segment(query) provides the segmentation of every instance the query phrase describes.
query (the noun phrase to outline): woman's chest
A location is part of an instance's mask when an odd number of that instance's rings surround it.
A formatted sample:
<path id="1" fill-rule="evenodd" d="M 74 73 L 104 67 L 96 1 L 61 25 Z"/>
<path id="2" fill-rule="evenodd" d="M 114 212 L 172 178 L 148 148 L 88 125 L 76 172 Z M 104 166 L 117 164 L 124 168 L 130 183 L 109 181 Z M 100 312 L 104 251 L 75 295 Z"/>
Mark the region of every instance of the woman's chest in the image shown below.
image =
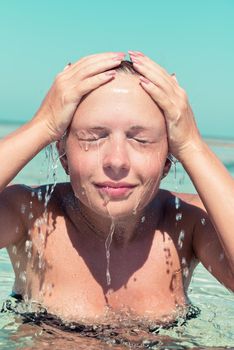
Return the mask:
<path id="1" fill-rule="evenodd" d="M 105 314 L 108 308 L 117 312 L 123 310 L 140 315 L 150 315 L 154 317 L 169 313 L 185 301 L 181 268 L 181 262 L 174 246 L 173 241 L 157 232 L 151 236 L 149 240 L 144 238 L 141 242 L 136 242 L 123 249 L 115 244 L 110 245 L 109 256 L 104 241 L 99 242 L 95 239 L 91 241 L 86 239 L 85 232 L 77 237 L 74 232 L 69 234 L 62 222 L 58 231 L 52 233 L 38 250 L 35 243 L 33 255 L 34 264 L 28 266 L 28 291 L 33 299 L 38 299 L 53 312 L 73 317 L 95 317 Z"/>

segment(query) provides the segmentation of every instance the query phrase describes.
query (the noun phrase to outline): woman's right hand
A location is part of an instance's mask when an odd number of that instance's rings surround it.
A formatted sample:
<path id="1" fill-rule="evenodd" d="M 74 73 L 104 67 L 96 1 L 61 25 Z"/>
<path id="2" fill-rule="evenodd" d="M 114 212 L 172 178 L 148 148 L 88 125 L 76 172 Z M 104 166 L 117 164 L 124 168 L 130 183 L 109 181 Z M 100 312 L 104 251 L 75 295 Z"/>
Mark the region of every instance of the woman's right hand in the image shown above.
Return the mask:
<path id="1" fill-rule="evenodd" d="M 124 58 L 125 54 L 121 52 L 111 52 L 87 56 L 77 61 L 76 63 L 67 65 L 62 72 L 58 74 L 53 84 L 42 103 L 34 118 L 44 121 L 48 130 L 50 141 L 55 141 L 61 138 L 67 129 L 71 122 L 74 114 L 83 96 L 114 78 L 115 74 L 115 70 L 111 70 L 119 65 Z"/>

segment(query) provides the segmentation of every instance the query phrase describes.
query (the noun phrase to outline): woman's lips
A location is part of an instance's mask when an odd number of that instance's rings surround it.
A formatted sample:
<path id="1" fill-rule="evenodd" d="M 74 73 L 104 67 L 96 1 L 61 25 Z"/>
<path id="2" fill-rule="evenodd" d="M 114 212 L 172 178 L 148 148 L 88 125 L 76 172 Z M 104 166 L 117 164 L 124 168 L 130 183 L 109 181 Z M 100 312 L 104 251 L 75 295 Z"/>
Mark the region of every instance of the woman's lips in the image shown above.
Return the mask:
<path id="1" fill-rule="evenodd" d="M 119 198 L 124 197 L 130 193 L 136 186 L 128 183 L 124 183 L 122 182 L 120 183 L 99 183 L 95 184 L 96 188 L 103 194 L 104 194 L 110 198 Z"/>

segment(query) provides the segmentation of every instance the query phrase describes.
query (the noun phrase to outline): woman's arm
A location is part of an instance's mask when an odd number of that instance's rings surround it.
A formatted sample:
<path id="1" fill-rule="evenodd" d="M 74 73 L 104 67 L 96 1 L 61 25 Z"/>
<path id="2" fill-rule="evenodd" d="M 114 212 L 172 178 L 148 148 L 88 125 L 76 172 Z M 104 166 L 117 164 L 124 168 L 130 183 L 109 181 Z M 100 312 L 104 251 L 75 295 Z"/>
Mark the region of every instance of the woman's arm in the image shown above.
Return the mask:
<path id="1" fill-rule="evenodd" d="M 5 188 L 8 183 L 12 181 L 15 176 L 41 149 L 50 143 L 61 138 L 70 124 L 77 107 L 83 96 L 114 78 L 115 74 L 114 68 L 120 64 L 124 56 L 124 53 L 117 53 L 109 52 L 85 57 L 74 64 L 68 66 L 56 77 L 55 81 L 44 100 L 40 108 L 32 120 L 0 141 L 0 162 L 1 166 L 0 179 L 0 248 L 19 242 L 25 236 L 26 230 L 21 211 L 20 205 L 27 192 L 20 186 L 12 186 Z"/>
<path id="2" fill-rule="evenodd" d="M 74 64 L 66 66 L 64 71 L 58 74 L 55 81 L 34 118 L 26 124 L 0 141 L 0 162 L 1 166 L 0 179 L 0 192 L 26 164 L 44 147 L 53 141 L 60 139 L 66 130 L 70 123 L 77 107 L 82 97 L 89 92 L 112 79 L 115 75 L 115 71 L 109 70 L 119 65 L 123 58 L 124 53 L 106 53 L 93 55 L 83 58 Z"/>
<path id="3" fill-rule="evenodd" d="M 193 182 L 214 227 L 210 228 L 210 244 L 212 243 L 206 253 L 201 252 L 202 246 L 199 239 L 194 239 L 194 249 L 199 257 L 204 260 L 205 265 L 208 266 L 210 262 L 214 261 L 214 256 L 217 252 L 218 245 L 221 245 L 229 268 L 228 274 L 231 287 L 234 291 L 234 192 L 234 181 L 226 169 L 202 139 L 196 125 L 194 117 L 185 92 L 179 85 L 175 77 L 170 75 L 156 63 L 146 56 L 141 53 L 130 52 L 135 69 L 142 75 L 140 84 L 150 95 L 163 111 L 167 127 L 169 150 L 182 164 Z M 207 227 L 200 225 L 200 237 L 206 233 Z M 206 244 L 209 243 L 206 238 Z M 217 265 L 219 260 L 217 256 Z M 214 271 L 215 267 L 213 263 Z"/>

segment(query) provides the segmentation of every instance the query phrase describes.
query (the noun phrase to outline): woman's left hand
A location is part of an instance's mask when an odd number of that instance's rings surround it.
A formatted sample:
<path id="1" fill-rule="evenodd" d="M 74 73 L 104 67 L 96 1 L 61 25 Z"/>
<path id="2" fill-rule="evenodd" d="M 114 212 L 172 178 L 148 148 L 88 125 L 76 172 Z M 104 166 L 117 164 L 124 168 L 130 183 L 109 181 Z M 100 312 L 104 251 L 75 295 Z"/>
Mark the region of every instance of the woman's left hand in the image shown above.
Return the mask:
<path id="1" fill-rule="evenodd" d="M 133 63 L 134 68 L 141 74 L 140 79 L 140 84 L 162 110 L 165 118 L 167 129 L 169 148 L 169 152 L 183 163 L 183 157 L 192 149 L 199 147 L 202 140 L 197 127 L 192 110 L 190 106 L 186 92 L 180 87 L 174 75 L 171 75 L 164 69 L 151 59 L 140 52 L 136 51 L 129 51 L 129 54 Z"/>

